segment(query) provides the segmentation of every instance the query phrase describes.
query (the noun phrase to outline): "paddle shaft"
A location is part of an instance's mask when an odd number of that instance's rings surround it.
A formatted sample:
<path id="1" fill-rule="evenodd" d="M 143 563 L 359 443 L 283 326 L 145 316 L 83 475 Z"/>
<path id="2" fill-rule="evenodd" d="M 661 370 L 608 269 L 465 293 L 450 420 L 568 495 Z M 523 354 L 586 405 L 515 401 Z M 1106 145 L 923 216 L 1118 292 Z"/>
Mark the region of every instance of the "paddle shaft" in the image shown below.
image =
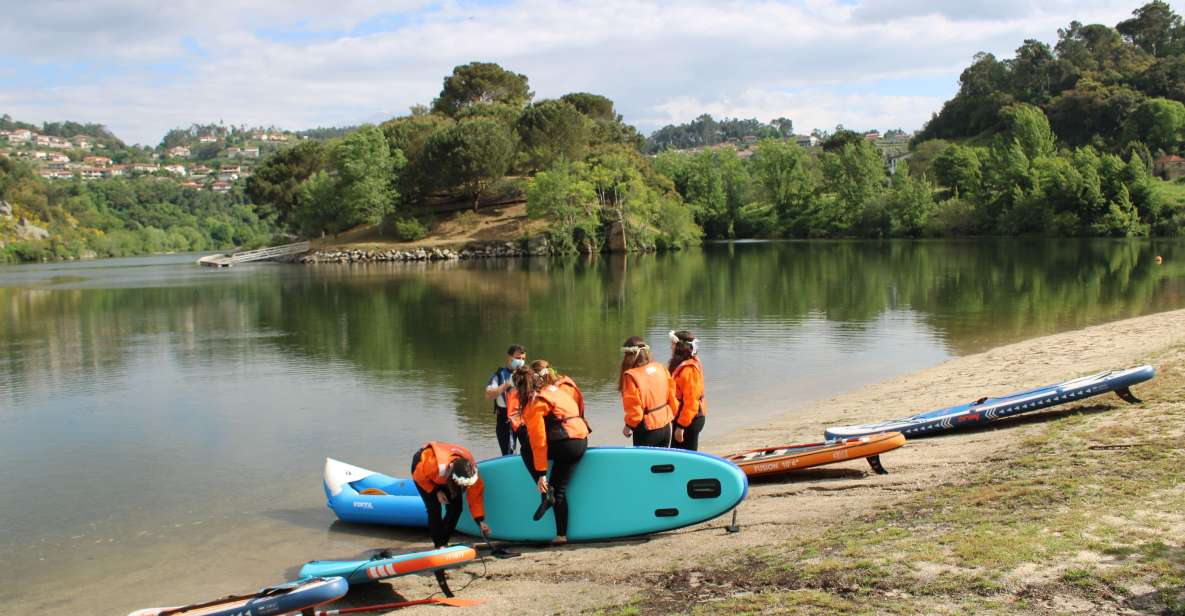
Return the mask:
<path id="1" fill-rule="evenodd" d="M 420 605 L 439 604 L 457 607 L 463 607 L 477 604 L 481 601 L 463 599 L 447 598 L 429 598 L 423 599 L 392 603 L 358 607 L 327 610 L 315 610 L 315 616 L 334 616 L 346 614 L 398 609 Z"/>

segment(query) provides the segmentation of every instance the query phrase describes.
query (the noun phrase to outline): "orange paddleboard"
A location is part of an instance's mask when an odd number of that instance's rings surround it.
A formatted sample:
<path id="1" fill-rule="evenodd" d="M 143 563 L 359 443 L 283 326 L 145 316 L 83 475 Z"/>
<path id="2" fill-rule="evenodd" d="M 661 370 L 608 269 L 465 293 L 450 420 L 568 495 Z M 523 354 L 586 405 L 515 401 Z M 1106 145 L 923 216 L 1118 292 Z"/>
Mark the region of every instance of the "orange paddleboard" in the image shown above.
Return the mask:
<path id="1" fill-rule="evenodd" d="M 877 473 L 886 473 L 878 460 L 879 454 L 901 447 L 907 441 L 900 432 L 889 432 L 836 441 L 781 446 L 750 450 L 725 457 L 740 467 L 749 478 L 769 477 L 808 468 L 862 458 L 869 458 L 870 464 Z"/>

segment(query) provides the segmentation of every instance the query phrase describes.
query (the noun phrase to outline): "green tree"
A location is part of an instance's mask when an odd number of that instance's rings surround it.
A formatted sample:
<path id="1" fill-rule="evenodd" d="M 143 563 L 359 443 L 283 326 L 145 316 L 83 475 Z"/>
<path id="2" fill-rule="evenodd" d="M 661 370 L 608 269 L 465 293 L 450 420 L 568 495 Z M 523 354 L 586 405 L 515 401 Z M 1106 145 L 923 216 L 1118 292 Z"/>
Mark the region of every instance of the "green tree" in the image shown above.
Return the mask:
<path id="1" fill-rule="evenodd" d="M 759 187 L 765 200 L 772 205 L 780 222 L 785 224 L 804 216 L 816 191 L 815 175 L 810 168 L 811 160 L 802 148 L 795 144 L 776 140 L 761 140 L 756 145 L 754 154 L 749 159 L 755 184 Z"/>
<path id="2" fill-rule="evenodd" d="M 331 163 L 336 175 L 337 206 L 339 218 L 338 226 L 346 227 L 361 223 L 377 224 L 394 212 L 398 194 L 394 188 L 394 178 L 407 162 L 400 151 L 391 151 L 382 131 L 373 125 L 364 125 L 347 136 L 332 149 Z"/>
<path id="3" fill-rule="evenodd" d="M 588 171 L 582 163 L 562 162 L 556 166 L 539 173 L 532 179 L 527 192 L 527 213 L 530 218 L 546 220 L 549 224 L 547 231 L 553 250 L 572 252 L 579 248 L 592 253 L 599 244 L 600 219 L 596 192 L 591 182 L 583 177 Z"/>
<path id="4" fill-rule="evenodd" d="M 1164 56 L 1172 50 L 1180 39 L 1183 29 L 1182 18 L 1176 15 L 1169 4 L 1160 0 L 1155 0 L 1133 11 L 1133 17 L 1118 24 L 1116 29 L 1128 40 L 1154 56 Z"/>
<path id="5" fill-rule="evenodd" d="M 521 107 L 529 101 L 533 95 L 528 86 L 528 78 L 524 75 L 505 70 L 496 63 L 471 62 L 465 65 L 455 67 L 451 75 L 444 79 L 442 91 L 432 105 L 432 111 L 455 117 L 464 109 L 481 103 L 501 103 Z"/>
<path id="6" fill-rule="evenodd" d="M 587 150 L 591 134 L 591 121 L 574 106 L 561 100 L 546 100 L 528 105 L 519 117 L 516 128 L 527 165 L 533 169 L 548 168 L 562 160 L 577 161 L 583 158 Z"/>
<path id="7" fill-rule="evenodd" d="M 820 223 L 834 233 L 846 234 L 863 208 L 883 191 L 885 177 L 884 164 L 880 154 L 873 145 L 866 140 L 846 143 L 834 152 L 825 152 L 821 158 L 825 190 L 836 197 L 833 206 L 823 211 Z"/>
<path id="8" fill-rule="evenodd" d="M 328 163 L 327 150 L 321 141 L 306 140 L 292 147 L 282 149 L 260 162 L 246 182 L 246 193 L 265 216 L 271 215 L 281 227 L 300 226 L 295 220 L 297 205 L 297 194 L 302 183 L 316 172 L 325 169 Z"/>
<path id="9" fill-rule="evenodd" d="M 962 196 L 969 196 L 978 191 L 982 181 L 982 166 L 979 149 L 956 144 L 951 144 L 934 161 L 935 180 L 941 185 Z"/>
<path id="10" fill-rule="evenodd" d="M 1015 104 L 1001 110 L 1001 117 L 1004 127 L 1003 134 L 1006 142 L 1014 142 L 1020 145 L 1021 149 L 1029 159 L 1051 155 L 1055 151 L 1056 139 L 1050 127 L 1048 119 L 1040 108 L 1026 104 Z"/>
<path id="11" fill-rule="evenodd" d="M 498 121 L 487 118 L 476 118 L 462 121 L 447 129 L 434 133 L 425 145 L 425 168 L 433 173 L 434 185 L 441 188 L 460 187 L 466 196 L 471 199 L 475 210 L 479 207 L 481 198 L 495 181 L 501 179 L 510 167 L 515 153 L 515 139 L 510 130 Z"/>
<path id="12" fill-rule="evenodd" d="M 1166 99 L 1150 99 L 1140 104 L 1130 115 L 1125 130 L 1125 136 L 1128 141 L 1136 140 L 1144 142 L 1150 149 L 1159 149 L 1169 152 L 1179 151 L 1180 144 L 1185 136 L 1185 105 L 1179 102 Z"/>

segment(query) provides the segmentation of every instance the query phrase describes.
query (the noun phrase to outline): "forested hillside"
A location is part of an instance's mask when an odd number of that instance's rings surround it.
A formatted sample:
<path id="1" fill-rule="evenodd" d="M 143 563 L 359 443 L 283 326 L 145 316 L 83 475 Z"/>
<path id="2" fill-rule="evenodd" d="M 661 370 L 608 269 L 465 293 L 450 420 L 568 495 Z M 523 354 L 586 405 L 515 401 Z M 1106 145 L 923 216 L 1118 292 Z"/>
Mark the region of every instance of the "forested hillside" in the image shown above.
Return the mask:
<path id="1" fill-rule="evenodd" d="M 1167 3 L 1157 0 L 1137 9 L 1131 18 L 1113 26 L 1073 22 L 1059 32 L 1058 40 L 1052 46 L 1039 40 L 1025 40 L 1012 58 L 1002 60 L 984 52 L 961 74 L 959 91 L 916 136 L 917 140 L 983 138 L 1006 130 L 1003 109 L 1018 103 L 1033 105 L 1045 112 L 1060 143 L 1070 147 L 1088 145 L 1113 151 L 1138 149 L 1144 157 L 1159 152 L 1177 153 L 1185 124 L 1185 26 Z"/>

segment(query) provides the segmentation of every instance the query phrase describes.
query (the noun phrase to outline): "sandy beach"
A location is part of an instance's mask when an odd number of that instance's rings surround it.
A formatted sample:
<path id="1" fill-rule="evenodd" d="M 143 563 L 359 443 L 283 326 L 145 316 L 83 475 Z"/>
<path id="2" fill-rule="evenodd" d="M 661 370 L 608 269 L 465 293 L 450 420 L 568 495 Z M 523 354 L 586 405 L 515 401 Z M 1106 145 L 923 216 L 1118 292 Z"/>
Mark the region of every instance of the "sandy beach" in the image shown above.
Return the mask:
<path id="1" fill-rule="evenodd" d="M 1084 406 L 1127 406 L 1112 395 L 1003 421 L 990 428 L 936 438 L 912 440 L 905 447 L 881 456 L 889 475 L 875 476 L 863 459 L 805 472 L 785 481 L 752 485 L 749 498 L 739 507 L 740 534 L 726 533 L 724 519 L 639 541 L 524 550 L 520 558 L 498 560 L 486 558 L 484 577 L 468 580 L 484 571 L 480 563 L 450 575 L 451 584 L 461 597 L 483 600 L 483 605 L 464 609 L 466 614 L 559 614 L 582 613 L 621 604 L 646 590 L 656 575 L 709 564 L 715 556 L 726 557 L 811 534 L 835 521 L 877 510 L 917 492 L 952 481 L 969 468 L 1000 455 L 1025 436 L 1041 430 L 1048 420 L 1070 414 Z M 819 440 L 825 426 L 887 419 L 980 397 L 1045 384 L 1106 369 L 1127 367 L 1158 360 L 1179 361 L 1185 328 L 1185 310 L 1177 310 L 1020 342 L 960 358 L 899 378 L 814 403 L 765 425 L 722 435 L 712 434 L 709 418 L 705 451 L 720 454 L 766 445 Z M 369 603 L 427 596 L 436 590 L 431 577 L 402 578 L 353 595 L 341 605 Z M 420 607 L 398 613 L 427 613 L 447 608 Z"/>

